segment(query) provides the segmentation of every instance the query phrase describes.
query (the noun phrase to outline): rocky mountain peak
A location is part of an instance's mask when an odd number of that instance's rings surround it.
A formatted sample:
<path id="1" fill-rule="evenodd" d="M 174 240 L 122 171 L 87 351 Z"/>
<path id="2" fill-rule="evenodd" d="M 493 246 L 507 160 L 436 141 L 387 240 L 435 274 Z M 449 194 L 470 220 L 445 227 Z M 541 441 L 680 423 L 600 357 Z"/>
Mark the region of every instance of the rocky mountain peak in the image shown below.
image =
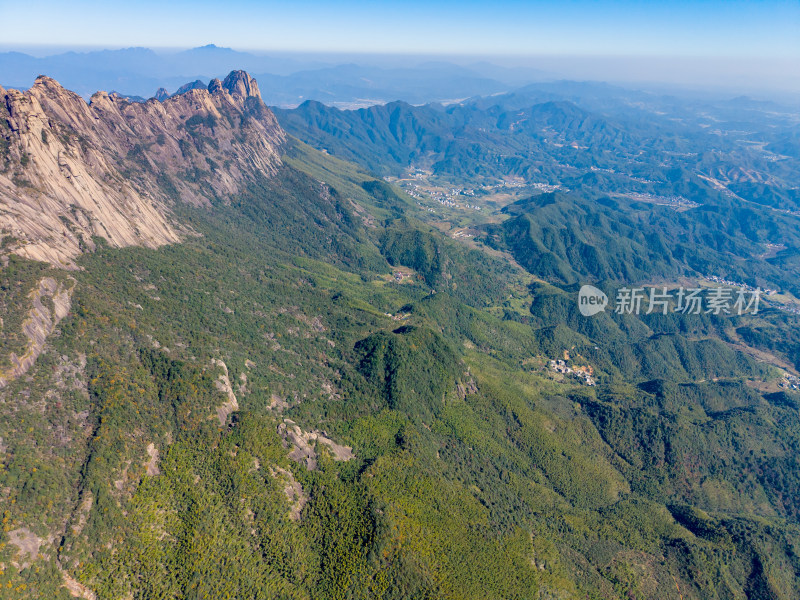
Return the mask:
<path id="1" fill-rule="evenodd" d="M 170 96 L 166 89 L 162 87 L 156 91 L 154 97 L 156 100 L 163 101 L 170 97 Z"/>
<path id="2" fill-rule="evenodd" d="M 207 86 L 200 80 L 196 80 L 194 81 L 180 86 L 173 96 L 177 96 L 185 93 L 194 89 L 206 89 Z"/>
<path id="3" fill-rule="evenodd" d="M 34 87 L 38 86 L 47 89 L 57 91 L 64 91 L 64 89 L 59 82 L 52 78 L 48 76 L 44 75 L 39 75 L 36 79 L 34 83 Z"/>
<path id="4" fill-rule="evenodd" d="M 0 239 L 15 239 L 5 250 L 67 268 L 77 268 L 74 260 L 82 251 L 94 249 L 94 236 L 104 237 L 111 246 L 143 245 L 153 247 L 178 241 L 180 236 L 168 217 L 170 204 L 180 201 L 201 205 L 236 194 L 246 182 L 275 175 L 281 164 L 281 147 L 286 138 L 271 111 L 262 103 L 256 82 L 246 73 L 236 70 L 223 82 L 214 79 L 207 89 L 194 83 L 182 94 L 137 103 L 115 94 L 96 92 L 89 102 L 49 77 L 41 76 L 28 91 L 0 89 Z"/>
<path id="5" fill-rule="evenodd" d="M 224 89 L 220 80 L 214 77 L 209 83 L 208 87 L 208 91 L 212 94 L 219 93 Z"/>
<path id="6" fill-rule="evenodd" d="M 256 80 L 251 77 L 247 72 L 240 70 L 234 70 L 223 81 L 222 86 L 233 96 L 239 96 L 243 98 L 254 97 L 261 99 L 260 92 Z"/>

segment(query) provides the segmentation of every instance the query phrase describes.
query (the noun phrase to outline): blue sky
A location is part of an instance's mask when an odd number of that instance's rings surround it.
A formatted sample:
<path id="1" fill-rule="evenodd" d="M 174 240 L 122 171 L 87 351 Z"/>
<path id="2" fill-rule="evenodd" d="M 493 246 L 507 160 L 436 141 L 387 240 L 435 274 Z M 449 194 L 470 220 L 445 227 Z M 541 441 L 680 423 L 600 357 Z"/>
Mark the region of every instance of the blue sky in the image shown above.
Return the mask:
<path id="1" fill-rule="evenodd" d="M 427 1 L 323 2 L 308 0 L 269 2 L 230 0 L 226 2 L 150 0 L 118 2 L 114 0 L 31 0 L 26 2 L 0 0 L 0 18 L 4 22 L 1 43 L 4 48 L 29 46 L 190 47 L 211 43 L 243 50 L 263 50 L 508 55 L 605 55 L 800 58 L 800 1 L 678 0 L 655 2 L 568 0 L 560 2 L 502 1 L 491 3 L 469 1 Z"/>

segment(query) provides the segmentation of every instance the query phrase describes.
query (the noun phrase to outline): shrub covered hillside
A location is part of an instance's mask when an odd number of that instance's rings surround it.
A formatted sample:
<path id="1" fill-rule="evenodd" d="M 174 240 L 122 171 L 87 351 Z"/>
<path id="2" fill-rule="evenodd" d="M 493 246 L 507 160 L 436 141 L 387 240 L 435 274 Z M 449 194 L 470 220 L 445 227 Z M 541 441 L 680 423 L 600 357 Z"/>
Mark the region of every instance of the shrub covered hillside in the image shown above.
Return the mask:
<path id="1" fill-rule="evenodd" d="M 61 271 L 12 255 L 0 274 L 0 305 L 3 309 L 0 373 L 7 373 L 27 350 L 23 328 L 35 291 L 48 276 L 69 293 L 69 312 L 53 326 L 33 367 L 0 388 L 0 598 L 195 599 L 462 599 L 511 598 L 791 599 L 800 597 L 799 395 L 776 387 L 777 372 L 759 352 L 797 362 L 796 322 L 769 312 L 760 317 L 603 315 L 592 321 L 579 318 L 572 283 L 587 267 L 587 256 L 561 252 L 563 236 L 540 229 L 528 241 L 512 234 L 516 226 L 532 233 L 531 216 L 515 216 L 496 231 L 497 247 L 517 257 L 448 238 L 422 222 L 406 196 L 345 163 L 294 142 L 274 179 L 254 180 L 238 193 L 209 207 L 174 206 L 174 215 L 189 232 L 181 243 L 151 248 L 113 248 L 96 238 L 96 250 L 77 259 L 81 270 Z M 578 201 L 559 225 L 577 239 L 592 237 Z M 550 359 L 589 368 L 596 383 L 551 370 Z M 632 231 L 612 252 L 637 252 L 633 227 L 619 220 L 619 232 Z M 667 274 L 692 267 L 675 255 L 658 264 Z M 55 315 L 53 297 L 44 295 L 40 304 Z M 612 222 L 611 208 L 599 208 L 597 218 Z M 618 271 L 612 258 L 595 257 L 612 272 Z M 547 211 L 544 198 L 529 209 Z"/>

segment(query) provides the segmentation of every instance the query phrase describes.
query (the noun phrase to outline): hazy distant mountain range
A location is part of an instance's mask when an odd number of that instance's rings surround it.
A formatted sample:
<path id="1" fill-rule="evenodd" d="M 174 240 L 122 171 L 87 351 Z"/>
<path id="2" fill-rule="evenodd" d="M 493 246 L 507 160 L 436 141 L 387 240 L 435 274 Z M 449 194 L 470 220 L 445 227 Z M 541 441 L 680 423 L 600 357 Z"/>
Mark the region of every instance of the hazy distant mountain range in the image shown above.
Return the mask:
<path id="1" fill-rule="evenodd" d="M 30 87 L 37 76 L 45 73 L 87 98 L 99 88 L 133 97 L 150 98 L 162 87 L 172 94 L 189 80 L 208 81 L 236 69 L 243 69 L 254 74 L 262 84 L 265 103 L 278 106 L 294 106 L 308 99 L 339 105 L 366 105 L 398 100 L 414 103 L 451 100 L 500 92 L 542 78 L 542 73 L 529 69 L 507 69 L 479 62 L 468 68 L 445 62 L 423 62 L 402 67 L 338 64 L 312 59 L 262 56 L 211 45 L 178 52 L 158 52 L 145 48 L 63 53 L 39 58 L 18 52 L 0 53 L 0 85 L 23 89 Z"/>
<path id="2" fill-rule="evenodd" d="M 792 165 L 797 159 L 798 115 L 791 108 L 741 97 L 723 101 L 695 100 L 628 90 L 603 83 L 555 82 L 525 86 L 510 93 L 474 98 L 444 106 L 435 102 L 416 107 L 400 101 L 356 110 L 343 110 L 310 100 L 292 109 L 275 109 L 276 117 L 287 132 L 307 143 L 346 160 L 354 161 L 380 175 L 402 177 L 411 170 L 423 169 L 450 180 L 484 184 L 488 179 L 514 176 L 575 188 L 589 185 L 609 192 L 623 188 L 643 193 L 672 195 L 690 193 L 675 188 L 676 180 L 689 181 L 699 176 L 713 179 L 717 187 L 763 205 L 797 209 L 797 182 Z M 680 178 L 670 173 L 677 168 L 684 174 Z"/>

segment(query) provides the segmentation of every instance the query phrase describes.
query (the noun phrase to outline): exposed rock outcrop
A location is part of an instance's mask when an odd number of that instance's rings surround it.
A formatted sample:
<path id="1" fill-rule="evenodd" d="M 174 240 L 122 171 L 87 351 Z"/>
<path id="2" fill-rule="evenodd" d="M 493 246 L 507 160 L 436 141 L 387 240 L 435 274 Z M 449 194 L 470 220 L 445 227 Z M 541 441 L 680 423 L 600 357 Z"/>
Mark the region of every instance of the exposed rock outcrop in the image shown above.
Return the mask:
<path id="1" fill-rule="evenodd" d="M 27 568 L 37 557 L 42 541 L 27 528 L 24 527 L 8 531 L 8 543 L 16 547 L 17 551 L 15 558 L 11 561 L 12 565 L 19 569 Z"/>
<path id="2" fill-rule="evenodd" d="M 4 387 L 11 381 L 26 373 L 34 363 L 44 348 L 47 337 L 51 334 L 60 321 L 68 314 L 70 308 L 72 288 L 65 288 L 63 284 L 59 283 L 53 278 L 47 277 L 41 280 L 39 287 L 30 294 L 32 306 L 27 318 L 22 325 L 23 332 L 28 339 L 26 350 L 22 356 L 17 356 L 14 352 L 10 356 L 11 368 L 4 372 L 0 372 L 0 388 Z M 44 298 L 50 298 L 52 309 L 43 302 Z"/>
<path id="3" fill-rule="evenodd" d="M 160 470 L 158 467 L 159 454 L 158 450 L 153 443 L 149 443 L 146 450 L 148 456 L 148 460 L 145 466 L 146 468 L 146 474 L 149 476 L 155 476 L 160 474 Z"/>
<path id="4" fill-rule="evenodd" d="M 65 571 L 61 569 L 61 573 L 64 580 L 64 584 L 63 586 L 74 598 L 81 598 L 84 600 L 96 600 L 96 594 L 86 586 L 82 584 L 72 577 Z"/>
<path id="5" fill-rule="evenodd" d="M 308 496 L 304 491 L 301 484 L 299 483 L 291 472 L 276 465 L 269 468 L 271 476 L 276 479 L 281 478 L 284 484 L 283 490 L 290 505 L 289 518 L 294 521 L 300 520 L 302 511 L 308 500 Z"/>
<path id="6" fill-rule="evenodd" d="M 96 92 L 88 105 L 80 96 L 61 87 L 55 80 L 41 75 L 27 92 L 0 89 L 0 237 L 13 238 L 8 245 L 15 253 L 66 268 L 75 268 L 74 259 L 82 252 L 95 248 L 95 236 L 116 247 L 135 245 L 154 247 L 179 241 L 179 234 L 166 217 L 168 204 L 178 200 L 200 205 L 235 194 L 256 177 L 274 175 L 281 163 L 279 150 L 286 137 L 270 110 L 262 102 L 256 81 L 242 71 L 234 71 L 223 82 L 213 81 L 207 89 L 195 87 L 161 101 L 132 102 L 116 94 Z"/>
<path id="7" fill-rule="evenodd" d="M 295 422 L 286 418 L 278 427 L 278 432 L 284 440 L 286 448 L 292 447 L 288 457 L 298 463 L 305 463 L 307 469 L 314 470 L 317 466 L 317 443 L 326 446 L 336 461 L 348 461 L 354 457 L 351 447 L 338 444 L 326 436 L 323 432 L 317 431 L 304 432 Z"/>
<path id="8" fill-rule="evenodd" d="M 238 401 L 233 390 L 230 380 L 227 366 L 222 360 L 216 359 L 212 359 L 212 365 L 221 367 L 223 371 L 219 376 L 215 384 L 217 390 L 223 393 L 227 396 L 227 400 L 216 409 L 216 415 L 221 426 L 225 424 L 229 415 L 233 412 L 239 410 Z"/>

